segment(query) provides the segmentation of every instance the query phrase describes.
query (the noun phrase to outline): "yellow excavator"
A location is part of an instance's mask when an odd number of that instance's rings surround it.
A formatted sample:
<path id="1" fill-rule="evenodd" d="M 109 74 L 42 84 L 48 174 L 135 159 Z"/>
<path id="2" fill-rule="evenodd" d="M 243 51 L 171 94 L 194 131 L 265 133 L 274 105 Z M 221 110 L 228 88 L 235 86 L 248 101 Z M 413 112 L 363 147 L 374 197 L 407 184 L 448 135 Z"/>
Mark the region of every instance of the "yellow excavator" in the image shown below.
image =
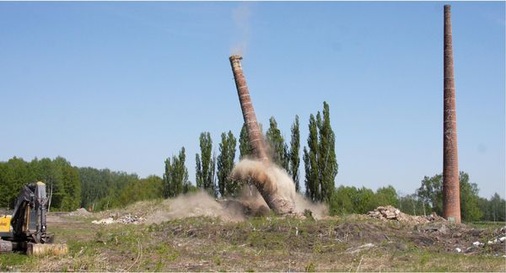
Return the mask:
<path id="1" fill-rule="evenodd" d="M 68 248 L 66 244 L 53 244 L 54 235 L 47 232 L 46 222 L 48 199 L 46 193 L 46 185 L 42 182 L 37 182 L 24 185 L 15 202 L 14 210 L 12 215 L 5 215 L 0 217 L 0 254 L 13 251 L 27 253 L 25 254 L 39 256 L 48 254 L 59 255 L 68 253 Z"/>

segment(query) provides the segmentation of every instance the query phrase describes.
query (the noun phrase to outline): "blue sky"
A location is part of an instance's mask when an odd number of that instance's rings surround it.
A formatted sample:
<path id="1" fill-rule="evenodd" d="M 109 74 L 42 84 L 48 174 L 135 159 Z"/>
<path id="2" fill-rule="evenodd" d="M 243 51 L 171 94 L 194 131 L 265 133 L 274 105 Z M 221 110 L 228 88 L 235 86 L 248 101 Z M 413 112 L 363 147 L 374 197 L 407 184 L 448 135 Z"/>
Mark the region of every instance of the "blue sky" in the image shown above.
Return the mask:
<path id="1" fill-rule="evenodd" d="M 481 196 L 489 197 L 495 192 L 505 195 L 505 2 L 131 2 L 0 2 L 0 112 L 3 118 L 0 134 L 0 162 L 16 156 L 25 159 L 62 156 L 76 166 L 137 173 L 141 177 L 163 174 L 165 159 L 177 153 L 183 145 L 186 149 L 190 179 L 194 182 L 195 154 L 199 152 L 198 138 L 201 132 L 210 131 L 216 155 L 221 133 L 231 130 L 237 137 L 242 124 L 242 116 L 228 58 L 232 53 L 239 52 L 244 56 L 243 66 L 258 119 L 266 127 L 271 116 L 275 117 L 287 141 L 295 115 L 299 115 L 301 124 L 301 144 L 306 145 L 309 115 L 322 110 L 324 100 L 329 103 L 339 166 L 336 184 L 375 189 L 392 184 L 401 194 L 413 193 L 422 179 L 442 172 L 443 20 L 443 5 L 451 3 L 455 65 L 459 156 L 460 169 L 469 173 L 471 182 L 478 184 Z"/>

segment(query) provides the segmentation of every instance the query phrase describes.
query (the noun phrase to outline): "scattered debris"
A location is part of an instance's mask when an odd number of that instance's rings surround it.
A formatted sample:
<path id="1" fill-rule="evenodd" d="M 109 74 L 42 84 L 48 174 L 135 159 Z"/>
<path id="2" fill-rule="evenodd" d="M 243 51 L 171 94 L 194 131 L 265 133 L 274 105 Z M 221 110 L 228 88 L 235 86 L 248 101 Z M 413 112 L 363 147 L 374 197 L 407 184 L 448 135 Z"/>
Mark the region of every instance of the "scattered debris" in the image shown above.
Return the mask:
<path id="1" fill-rule="evenodd" d="M 114 219 L 111 217 L 103 219 L 102 219 L 98 221 L 96 220 L 92 221 L 93 224 L 110 224 L 114 223 Z"/>
<path id="2" fill-rule="evenodd" d="M 437 221 L 447 221 L 441 217 L 434 213 L 430 215 L 426 216 L 414 216 L 406 214 L 402 212 L 398 209 L 392 206 L 388 205 L 389 206 L 380 206 L 374 210 L 367 213 L 368 216 L 379 219 L 384 220 L 396 220 L 402 222 L 414 224 L 422 224 Z"/>
<path id="3" fill-rule="evenodd" d="M 145 218 L 129 214 L 127 214 L 120 217 L 116 217 L 116 221 L 114 216 L 113 216 L 103 219 L 97 221 L 97 220 L 92 221 L 93 224 L 111 224 L 115 223 L 128 224 L 139 224 L 144 222 Z"/>
<path id="4" fill-rule="evenodd" d="M 473 241 L 473 246 L 477 247 L 480 246 L 484 246 L 484 243 L 478 242 L 480 241 L 475 241 L 474 243 Z"/>

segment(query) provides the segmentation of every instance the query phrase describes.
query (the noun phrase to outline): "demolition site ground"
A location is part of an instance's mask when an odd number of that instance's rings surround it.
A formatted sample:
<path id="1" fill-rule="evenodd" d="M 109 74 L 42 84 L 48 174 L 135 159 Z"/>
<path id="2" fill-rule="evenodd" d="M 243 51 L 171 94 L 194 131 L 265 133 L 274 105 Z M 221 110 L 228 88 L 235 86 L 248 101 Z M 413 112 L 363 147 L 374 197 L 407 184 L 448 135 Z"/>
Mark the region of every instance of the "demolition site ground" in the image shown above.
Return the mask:
<path id="1" fill-rule="evenodd" d="M 56 234 L 56 242 L 69 244 L 69 254 L 62 256 L 33 257 L 18 253 L 0 254 L 0 271 L 251 271 L 430 271 L 506 271 L 506 257 L 505 244 L 506 228 L 503 223 L 480 225 L 454 225 L 438 217 L 422 221 L 420 217 L 407 216 L 395 210 L 395 215 L 382 217 L 378 210 L 367 215 L 352 215 L 337 217 L 316 217 L 307 210 L 304 217 L 281 217 L 270 214 L 253 217 L 245 217 L 238 214 L 223 214 L 222 205 L 217 202 L 201 205 L 193 205 L 187 199 L 188 209 L 175 211 L 178 202 L 167 200 L 140 202 L 123 209 L 94 213 L 81 209 L 71 213 L 50 213 L 48 217 L 48 230 Z"/>

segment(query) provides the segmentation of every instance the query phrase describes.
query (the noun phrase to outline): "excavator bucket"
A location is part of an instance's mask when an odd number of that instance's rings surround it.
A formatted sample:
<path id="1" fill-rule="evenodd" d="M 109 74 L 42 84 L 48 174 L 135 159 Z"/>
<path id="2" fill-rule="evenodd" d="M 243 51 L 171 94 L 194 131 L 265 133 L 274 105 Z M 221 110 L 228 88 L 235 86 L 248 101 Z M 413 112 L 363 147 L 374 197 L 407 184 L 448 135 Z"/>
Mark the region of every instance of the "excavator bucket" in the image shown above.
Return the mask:
<path id="1" fill-rule="evenodd" d="M 42 244 L 28 243 L 26 253 L 30 256 L 40 256 L 53 255 L 57 256 L 60 255 L 64 255 L 68 253 L 68 246 L 65 244 Z"/>

